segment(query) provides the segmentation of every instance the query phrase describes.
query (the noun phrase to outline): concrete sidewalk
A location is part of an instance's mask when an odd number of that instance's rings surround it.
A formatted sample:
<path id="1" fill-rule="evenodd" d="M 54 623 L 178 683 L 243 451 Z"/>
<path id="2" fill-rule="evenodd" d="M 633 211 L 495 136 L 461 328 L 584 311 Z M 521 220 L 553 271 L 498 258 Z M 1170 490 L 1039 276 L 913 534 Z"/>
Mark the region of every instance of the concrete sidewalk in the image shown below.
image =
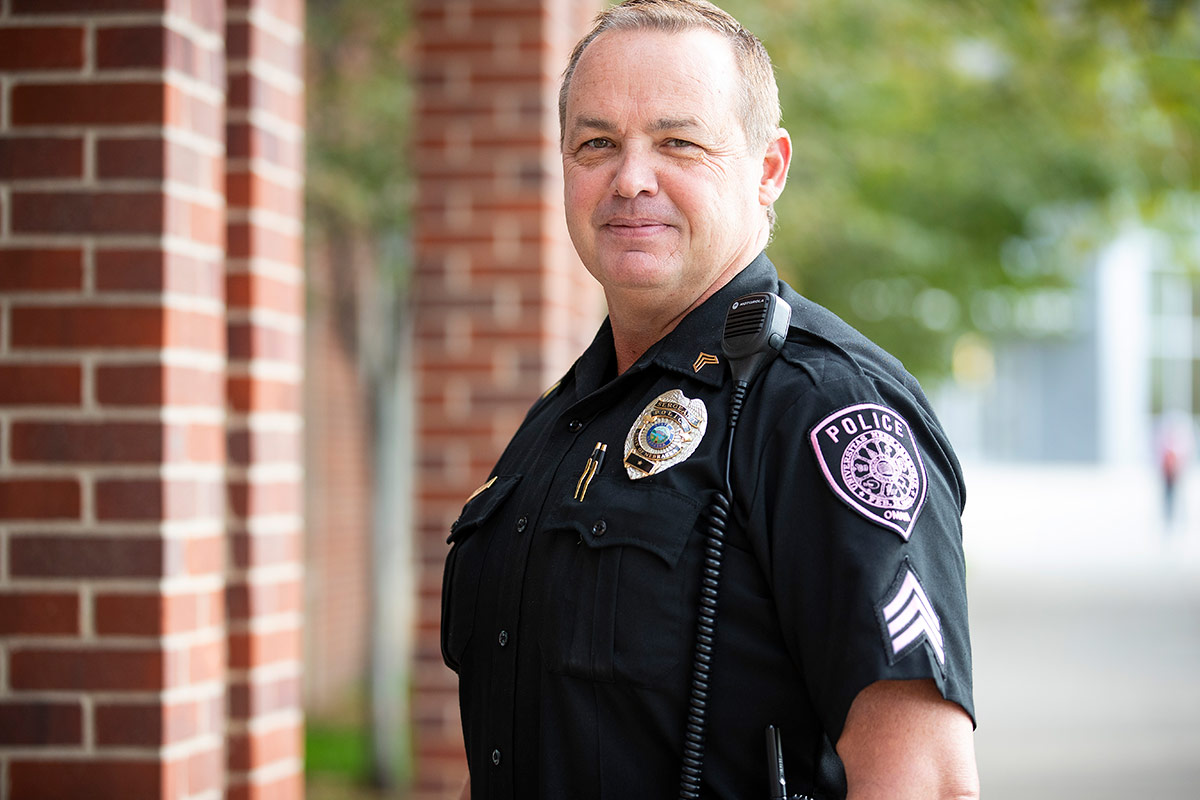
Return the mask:
<path id="1" fill-rule="evenodd" d="M 1160 491 L 1150 470 L 968 466 L 969 499 L 964 524 L 968 562 L 978 719 L 976 743 L 985 800 L 1126 800 L 1195 800 L 1200 797 L 1200 496 L 1195 478 L 1182 490 L 1180 514 L 1169 536 L 1162 523 Z"/>

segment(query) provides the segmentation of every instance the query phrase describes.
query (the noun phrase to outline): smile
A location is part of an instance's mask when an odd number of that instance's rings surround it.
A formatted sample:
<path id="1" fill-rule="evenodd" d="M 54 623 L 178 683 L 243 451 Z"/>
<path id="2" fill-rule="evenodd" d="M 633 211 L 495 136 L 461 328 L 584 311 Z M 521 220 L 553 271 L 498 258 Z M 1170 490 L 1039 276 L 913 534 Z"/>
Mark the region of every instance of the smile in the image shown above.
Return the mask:
<path id="1" fill-rule="evenodd" d="M 649 220 L 622 220 L 608 222 L 603 225 L 602 229 L 617 236 L 628 237 L 640 237 L 651 236 L 667 231 L 671 227 L 665 223 Z"/>

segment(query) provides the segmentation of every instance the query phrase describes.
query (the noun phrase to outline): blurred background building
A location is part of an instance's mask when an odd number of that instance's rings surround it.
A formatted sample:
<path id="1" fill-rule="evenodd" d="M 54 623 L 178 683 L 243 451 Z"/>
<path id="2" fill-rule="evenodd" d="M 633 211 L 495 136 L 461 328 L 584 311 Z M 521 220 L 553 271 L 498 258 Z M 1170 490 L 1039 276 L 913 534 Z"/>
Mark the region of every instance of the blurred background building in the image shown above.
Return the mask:
<path id="1" fill-rule="evenodd" d="M 1149 229 L 1123 231 L 1093 256 L 1074 285 L 1016 299 L 1002 312 L 1023 317 L 1022 332 L 997 338 L 988 349 L 970 338 L 963 342 L 953 363 L 963 378 L 943 394 L 943 413 L 954 420 L 961 455 L 998 461 L 1069 462 L 1111 465 L 1148 464 L 1158 456 L 1165 423 L 1172 418 L 1194 420 L 1200 412 L 1200 339 L 1195 306 L 1196 276 L 1172 257 L 1164 241 Z"/>

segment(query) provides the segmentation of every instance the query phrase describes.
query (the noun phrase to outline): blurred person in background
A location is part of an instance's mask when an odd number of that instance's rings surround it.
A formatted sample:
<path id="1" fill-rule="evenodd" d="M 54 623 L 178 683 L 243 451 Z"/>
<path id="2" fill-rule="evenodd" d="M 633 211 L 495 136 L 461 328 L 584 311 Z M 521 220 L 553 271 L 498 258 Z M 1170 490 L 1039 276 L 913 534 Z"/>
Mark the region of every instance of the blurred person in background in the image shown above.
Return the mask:
<path id="1" fill-rule="evenodd" d="M 976 798 L 970 647 L 960 520 L 965 494 L 959 463 L 920 387 L 895 359 L 782 282 L 765 253 L 791 157 L 771 64 L 759 40 L 723 11 L 701 0 L 632 0 L 603 13 L 572 54 L 559 97 L 567 224 L 581 261 L 605 290 L 609 313 L 592 344 L 562 379 L 535 403 L 484 485 L 472 495 L 452 529 L 443 587 L 442 644 L 445 663 L 457 672 L 469 777 L 463 798 L 777 798 L 782 790 L 768 765 L 767 725 L 779 726 L 789 794 L 822 800 Z M 777 354 L 739 390 L 721 339 L 732 306 L 764 291 L 780 295 L 792 313 Z M 715 640 L 694 646 L 707 546 L 723 547 Z M 734 391 L 745 395 L 739 418 L 730 411 Z M 699 700 L 690 700 L 694 674 L 704 679 Z"/>
<path id="2" fill-rule="evenodd" d="M 1165 529 L 1168 534 L 1175 528 L 1177 514 L 1177 487 L 1192 455 L 1193 441 L 1192 423 L 1190 417 L 1183 413 L 1165 414 L 1160 421 L 1156 445 L 1158 466 L 1163 489 L 1163 509 Z"/>

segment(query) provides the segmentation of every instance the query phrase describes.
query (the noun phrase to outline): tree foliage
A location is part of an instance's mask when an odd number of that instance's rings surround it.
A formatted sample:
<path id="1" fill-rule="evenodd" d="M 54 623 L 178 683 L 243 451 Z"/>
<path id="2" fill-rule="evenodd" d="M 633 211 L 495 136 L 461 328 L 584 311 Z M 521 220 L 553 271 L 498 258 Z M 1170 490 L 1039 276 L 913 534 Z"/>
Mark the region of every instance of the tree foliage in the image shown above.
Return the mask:
<path id="1" fill-rule="evenodd" d="M 722 5 L 763 38 L 775 61 L 794 157 L 788 188 L 777 205 L 780 223 L 770 252 L 801 291 L 836 311 L 898 356 L 921 377 L 943 376 L 955 341 L 969 331 L 996 334 L 1039 323 L 1038 314 L 1022 314 L 1024 301 L 1070 283 L 1084 256 L 1132 219 L 1182 234 L 1194 254 L 1196 229 L 1168 215 L 1200 187 L 1200 3 L 1165 0 L 974 0 L 730 0 Z M 1065 307 L 1042 302 L 1043 317 Z"/>
<path id="2" fill-rule="evenodd" d="M 307 134 L 306 233 L 310 262 L 328 262 L 329 302 L 341 343 L 357 362 L 368 385 L 394 379 L 398 363 L 397 345 L 407 320 L 406 310 L 411 269 L 411 212 L 414 188 L 411 154 L 413 87 L 411 10 L 407 2 L 376 3 L 371 0 L 307 0 Z"/>
<path id="3" fill-rule="evenodd" d="M 413 125 L 409 3 L 367 0 L 308 0 L 307 236 L 312 306 L 319 316 L 329 316 L 347 355 L 356 365 L 360 384 L 371 480 L 368 663 L 366 682 L 370 781 L 383 789 L 404 782 L 410 756 L 408 677 L 412 662 L 411 613 L 414 595 L 411 518 L 407 501 L 411 496 L 411 456 L 404 443 L 411 441 L 411 318 L 409 300 L 412 176 L 410 136 Z"/>
<path id="4" fill-rule="evenodd" d="M 412 191 L 409 136 L 412 128 L 411 31 L 408 2 L 377 3 L 372 0 L 307 0 L 308 23 L 307 220 L 311 234 L 322 237 L 332 230 L 352 230 L 377 234 L 407 229 Z"/>

